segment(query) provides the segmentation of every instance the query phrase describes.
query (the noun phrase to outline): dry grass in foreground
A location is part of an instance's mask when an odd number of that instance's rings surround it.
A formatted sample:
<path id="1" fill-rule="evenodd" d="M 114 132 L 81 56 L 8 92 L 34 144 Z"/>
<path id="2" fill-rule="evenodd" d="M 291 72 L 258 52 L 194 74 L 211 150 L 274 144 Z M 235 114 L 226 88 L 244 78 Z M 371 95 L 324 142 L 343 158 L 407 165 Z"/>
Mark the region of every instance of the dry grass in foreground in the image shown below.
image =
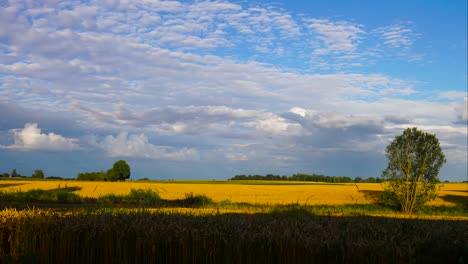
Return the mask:
<path id="1" fill-rule="evenodd" d="M 465 221 L 416 220 L 368 217 L 344 217 L 316 216 L 295 208 L 281 212 L 262 214 L 245 214 L 195 215 L 142 210 L 136 211 L 117 210 L 88 213 L 60 214 L 54 212 L 35 210 L 18 211 L 14 210 L 5 210 L 0 213 L 0 263 L 164 263 L 184 262 L 205 263 L 379 263 L 466 263 L 468 259 L 468 226 Z"/>

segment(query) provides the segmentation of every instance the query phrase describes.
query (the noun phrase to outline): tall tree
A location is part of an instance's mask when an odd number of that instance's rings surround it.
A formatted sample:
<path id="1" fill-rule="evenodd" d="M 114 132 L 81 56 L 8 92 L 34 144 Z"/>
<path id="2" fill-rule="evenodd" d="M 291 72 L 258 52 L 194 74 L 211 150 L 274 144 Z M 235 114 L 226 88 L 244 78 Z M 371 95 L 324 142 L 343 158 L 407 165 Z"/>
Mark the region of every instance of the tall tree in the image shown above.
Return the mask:
<path id="1" fill-rule="evenodd" d="M 439 141 L 435 135 L 421 131 L 416 128 L 407 128 L 388 145 L 386 149 L 386 156 L 389 164 L 382 174 L 388 181 L 384 194 L 383 199 L 387 204 L 395 206 L 408 213 L 430 201 L 437 197 L 436 185 L 439 181 L 438 176 L 439 170 L 446 161 L 445 156 L 440 145 Z"/>

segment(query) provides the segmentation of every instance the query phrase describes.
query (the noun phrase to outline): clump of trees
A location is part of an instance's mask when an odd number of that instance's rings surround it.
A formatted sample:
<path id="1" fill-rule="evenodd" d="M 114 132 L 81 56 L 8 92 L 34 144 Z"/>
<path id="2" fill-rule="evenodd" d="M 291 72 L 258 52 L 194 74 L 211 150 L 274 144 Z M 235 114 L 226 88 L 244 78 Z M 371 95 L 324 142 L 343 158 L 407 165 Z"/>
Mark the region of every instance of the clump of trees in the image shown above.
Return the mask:
<path id="1" fill-rule="evenodd" d="M 1 176 L 3 178 L 27 178 L 27 176 L 24 176 L 18 173 L 16 169 L 15 167 L 10 174 L 6 172 L 2 173 Z M 46 178 L 45 177 L 45 173 L 42 170 L 38 169 L 37 168 L 31 176 L 31 178 L 42 179 Z"/>
<path id="2" fill-rule="evenodd" d="M 434 134 L 423 132 L 415 128 L 407 128 L 388 145 L 386 149 L 386 155 L 388 162 L 387 168 L 383 171 L 382 175 L 388 182 L 381 199 L 386 204 L 400 209 L 405 212 L 409 213 L 422 207 L 425 203 L 434 199 L 437 197 L 437 185 L 440 181 L 438 177 L 439 170 L 446 161 L 445 156 L 440 145 L 439 141 Z"/>
<path id="3" fill-rule="evenodd" d="M 131 172 L 130 167 L 125 160 L 119 160 L 114 163 L 113 167 L 106 171 L 81 173 L 78 173 L 77 178 L 78 180 L 89 181 L 124 181 L 130 178 Z"/>
<path id="4" fill-rule="evenodd" d="M 265 175 L 237 175 L 228 180 L 271 180 L 276 181 L 274 180 L 281 181 L 310 181 L 315 182 L 338 183 L 378 183 L 382 182 L 382 179 L 378 178 L 371 177 L 364 179 L 360 177 L 356 177 L 354 180 L 349 177 L 343 176 L 329 176 L 318 174 L 295 174 L 291 176 L 284 176 L 269 174 Z"/>
<path id="5" fill-rule="evenodd" d="M 106 181 L 110 180 L 107 174 L 107 172 L 103 171 L 99 171 L 101 172 L 92 172 L 78 173 L 77 178 L 78 180 L 89 181 Z"/>

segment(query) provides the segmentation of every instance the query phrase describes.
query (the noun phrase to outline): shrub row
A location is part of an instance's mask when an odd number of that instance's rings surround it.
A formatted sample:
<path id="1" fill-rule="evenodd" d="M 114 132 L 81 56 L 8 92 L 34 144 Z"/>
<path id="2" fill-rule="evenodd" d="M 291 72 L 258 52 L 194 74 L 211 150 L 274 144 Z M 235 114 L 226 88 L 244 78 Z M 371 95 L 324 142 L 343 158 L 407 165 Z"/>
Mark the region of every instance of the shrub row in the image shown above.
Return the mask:
<path id="1" fill-rule="evenodd" d="M 111 206 L 153 207 L 182 207 L 197 208 L 211 205 L 215 203 L 208 197 L 204 195 L 197 195 L 192 193 L 186 194 L 184 199 L 170 200 L 162 199 L 157 191 L 149 189 L 131 189 L 130 193 L 126 195 L 112 194 L 103 195 L 97 198 L 82 197 L 74 193 L 76 187 L 62 188 L 49 190 L 35 189 L 23 192 L 21 191 L 0 191 L 0 202 L 6 205 L 9 203 L 21 203 L 25 205 L 33 205 L 45 203 L 50 204 L 85 204 Z"/>

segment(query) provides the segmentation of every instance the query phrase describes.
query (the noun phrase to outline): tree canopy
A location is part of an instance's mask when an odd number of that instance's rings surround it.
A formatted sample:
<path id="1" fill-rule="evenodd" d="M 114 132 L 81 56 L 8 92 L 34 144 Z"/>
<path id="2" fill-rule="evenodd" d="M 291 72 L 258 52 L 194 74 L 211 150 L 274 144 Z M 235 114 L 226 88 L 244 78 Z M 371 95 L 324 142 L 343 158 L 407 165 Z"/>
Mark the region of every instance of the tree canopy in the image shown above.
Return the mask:
<path id="1" fill-rule="evenodd" d="M 436 185 L 439 181 L 438 176 L 439 170 L 446 161 L 445 156 L 440 145 L 439 141 L 435 135 L 421 131 L 416 128 L 407 128 L 388 145 L 386 149 L 386 156 L 388 163 L 387 167 L 381 175 L 389 181 L 384 193 L 383 199 L 387 204 L 395 206 L 406 212 L 412 212 L 414 208 L 418 208 L 427 202 L 437 198 Z"/>
<path id="2" fill-rule="evenodd" d="M 39 178 L 43 179 L 45 176 L 43 171 L 38 169 L 37 171 L 36 169 L 32 175 L 32 178 Z"/>
<path id="3" fill-rule="evenodd" d="M 111 181 L 124 181 L 129 178 L 131 174 L 130 167 L 125 160 L 119 160 L 114 163 L 113 167 L 109 170 L 108 171 L 109 177 Z"/>

